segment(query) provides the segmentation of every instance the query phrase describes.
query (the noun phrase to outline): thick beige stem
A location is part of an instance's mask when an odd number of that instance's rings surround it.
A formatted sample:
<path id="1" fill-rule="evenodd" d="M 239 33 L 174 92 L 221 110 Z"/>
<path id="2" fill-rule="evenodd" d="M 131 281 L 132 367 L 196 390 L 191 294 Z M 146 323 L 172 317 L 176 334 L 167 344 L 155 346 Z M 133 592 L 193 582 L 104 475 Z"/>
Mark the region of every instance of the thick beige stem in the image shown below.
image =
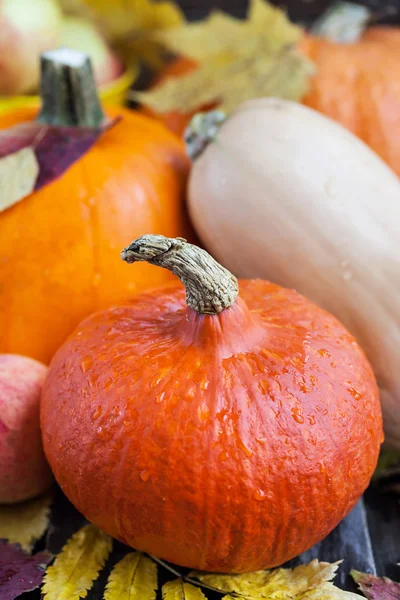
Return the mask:
<path id="1" fill-rule="evenodd" d="M 187 242 L 182 238 L 169 238 L 159 235 L 144 235 L 134 241 L 121 252 L 122 259 L 129 263 L 144 261 L 168 269 L 180 279 L 186 288 L 186 300 L 188 306 L 201 314 L 216 315 L 232 305 L 236 300 L 238 293 L 238 281 L 230 272 L 219 264 L 204 250 Z"/>
<path id="2" fill-rule="evenodd" d="M 313 35 L 322 37 L 338 43 L 352 43 L 356 42 L 360 39 L 372 16 L 371 11 L 364 6 L 345 1 L 340 1 L 331 5 L 323 15 L 315 22 L 310 31 Z"/>

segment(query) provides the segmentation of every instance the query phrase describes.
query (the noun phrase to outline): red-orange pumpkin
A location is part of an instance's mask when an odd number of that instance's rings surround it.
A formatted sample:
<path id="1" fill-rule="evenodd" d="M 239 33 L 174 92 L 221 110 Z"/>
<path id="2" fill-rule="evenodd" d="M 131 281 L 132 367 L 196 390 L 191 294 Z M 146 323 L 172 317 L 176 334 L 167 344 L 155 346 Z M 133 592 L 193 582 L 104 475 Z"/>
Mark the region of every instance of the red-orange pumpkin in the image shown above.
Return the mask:
<path id="1" fill-rule="evenodd" d="M 110 116 L 120 115 L 122 120 L 102 135 L 92 148 L 59 178 L 0 214 L 0 353 L 20 353 L 48 363 L 55 351 L 80 320 L 95 310 L 126 299 L 134 293 L 170 280 L 170 272 L 143 264 L 133 276 L 114 260 L 115 250 L 128 243 L 134 230 L 138 236 L 148 230 L 169 235 L 189 235 L 184 208 L 184 199 L 188 162 L 181 142 L 157 122 L 144 116 L 122 108 L 107 110 Z M 20 109 L 0 117 L 0 129 L 35 119 L 34 109 Z"/>
<path id="2" fill-rule="evenodd" d="M 116 538 L 136 548 L 181 565 L 210 571 L 240 572 L 275 566 L 303 551 L 328 534 L 354 505 L 367 486 L 375 467 L 382 438 L 382 423 L 376 383 L 370 366 L 351 334 L 333 317 L 295 292 L 261 280 L 241 281 L 237 298 L 238 281 L 205 252 L 181 240 L 146 235 L 131 244 L 122 254 L 127 262 L 144 261 L 170 269 L 184 281 L 187 293 L 178 282 L 165 289 L 139 295 L 127 305 L 99 312 L 85 320 L 57 353 L 51 364 L 41 404 L 41 421 L 45 451 L 56 478 L 66 495 L 87 518 Z"/>
<path id="3" fill-rule="evenodd" d="M 364 141 L 400 176 L 400 27 L 375 26 L 366 30 L 360 40 L 354 43 L 344 44 L 333 42 L 319 37 L 305 36 L 298 48 L 316 64 L 316 75 L 312 78 L 310 90 L 303 100 L 304 104 L 330 117 L 340 123 Z M 179 58 L 165 68 L 156 81 L 155 86 L 171 77 L 183 75 L 196 68 L 196 63 L 185 58 Z M 156 116 L 171 130 L 181 136 L 193 113 L 183 114 L 176 111 Z M 210 107 L 198 107 L 203 110 Z M 148 110 L 147 114 L 154 114 Z"/>

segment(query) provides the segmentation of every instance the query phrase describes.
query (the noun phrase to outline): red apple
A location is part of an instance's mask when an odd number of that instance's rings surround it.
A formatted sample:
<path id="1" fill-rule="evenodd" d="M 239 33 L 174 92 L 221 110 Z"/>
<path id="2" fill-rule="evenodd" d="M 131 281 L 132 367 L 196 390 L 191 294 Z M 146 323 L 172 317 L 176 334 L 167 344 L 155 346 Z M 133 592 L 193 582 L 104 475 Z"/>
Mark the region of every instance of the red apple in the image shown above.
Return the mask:
<path id="1" fill-rule="evenodd" d="M 39 415 L 40 409 L 40 397 L 43 383 L 47 373 L 47 367 L 33 359 L 17 355 L 7 354 L 0 354 L 0 503 L 12 503 L 22 501 L 36 496 L 47 490 L 53 481 L 52 474 L 45 458 L 42 446 Z"/>

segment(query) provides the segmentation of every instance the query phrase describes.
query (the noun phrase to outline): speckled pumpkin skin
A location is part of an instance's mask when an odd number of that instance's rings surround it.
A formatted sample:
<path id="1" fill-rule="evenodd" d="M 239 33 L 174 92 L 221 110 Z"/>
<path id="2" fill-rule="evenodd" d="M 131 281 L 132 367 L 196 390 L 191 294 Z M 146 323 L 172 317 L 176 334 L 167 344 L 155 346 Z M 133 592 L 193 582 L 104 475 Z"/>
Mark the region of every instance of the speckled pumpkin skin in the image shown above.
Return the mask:
<path id="1" fill-rule="evenodd" d="M 42 399 L 41 420 L 45 452 L 57 480 L 66 495 L 87 518 L 122 542 L 180 565 L 212 571 L 241 572 L 276 566 L 305 550 L 327 535 L 354 505 L 369 483 L 383 437 L 377 386 L 370 365 L 354 339 L 337 320 L 295 292 L 263 281 L 240 281 L 240 297 L 232 307 L 215 316 L 201 316 L 185 306 L 185 294 L 179 282 L 161 291 L 139 295 L 128 305 L 99 312 L 86 319 L 58 351 L 51 364 Z"/>

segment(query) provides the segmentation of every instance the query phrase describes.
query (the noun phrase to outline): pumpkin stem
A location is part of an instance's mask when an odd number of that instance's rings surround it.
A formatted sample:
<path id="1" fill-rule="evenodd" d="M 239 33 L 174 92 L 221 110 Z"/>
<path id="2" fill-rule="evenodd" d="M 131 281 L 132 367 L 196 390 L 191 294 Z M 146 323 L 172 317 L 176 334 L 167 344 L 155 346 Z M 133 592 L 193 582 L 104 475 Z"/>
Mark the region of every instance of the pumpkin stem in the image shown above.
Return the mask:
<path id="1" fill-rule="evenodd" d="M 96 128 L 103 124 L 105 117 L 98 98 L 90 60 L 87 54 L 75 50 L 64 48 L 44 52 L 41 56 L 41 88 L 42 108 L 37 121 L 48 125 L 82 127 L 91 127 Z"/>
<path id="2" fill-rule="evenodd" d="M 360 39 L 365 29 L 371 18 L 372 13 L 369 9 L 363 6 L 344 1 L 339 1 L 328 8 L 324 14 L 318 19 L 314 23 L 310 30 L 311 34 L 317 36 L 339 43 L 355 43 Z"/>
<path id="3" fill-rule="evenodd" d="M 184 139 L 187 153 L 192 161 L 196 159 L 215 138 L 222 123 L 225 121 L 226 117 L 225 113 L 219 110 L 213 110 L 215 111 L 204 112 L 196 114 L 191 120 L 184 133 Z"/>
<path id="4" fill-rule="evenodd" d="M 189 243 L 184 238 L 168 238 L 161 235 L 143 235 L 134 241 L 121 252 L 121 258 L 128 263 L 143 261 L 168 269 L 180 279 L 186 288 L 186 300 L 189 307 L 201 314 L 216 315 L 232 305 L 236 300 L 238 293 L 238 282 L 235 276 L 217 262 L 204 250 Z"/>

